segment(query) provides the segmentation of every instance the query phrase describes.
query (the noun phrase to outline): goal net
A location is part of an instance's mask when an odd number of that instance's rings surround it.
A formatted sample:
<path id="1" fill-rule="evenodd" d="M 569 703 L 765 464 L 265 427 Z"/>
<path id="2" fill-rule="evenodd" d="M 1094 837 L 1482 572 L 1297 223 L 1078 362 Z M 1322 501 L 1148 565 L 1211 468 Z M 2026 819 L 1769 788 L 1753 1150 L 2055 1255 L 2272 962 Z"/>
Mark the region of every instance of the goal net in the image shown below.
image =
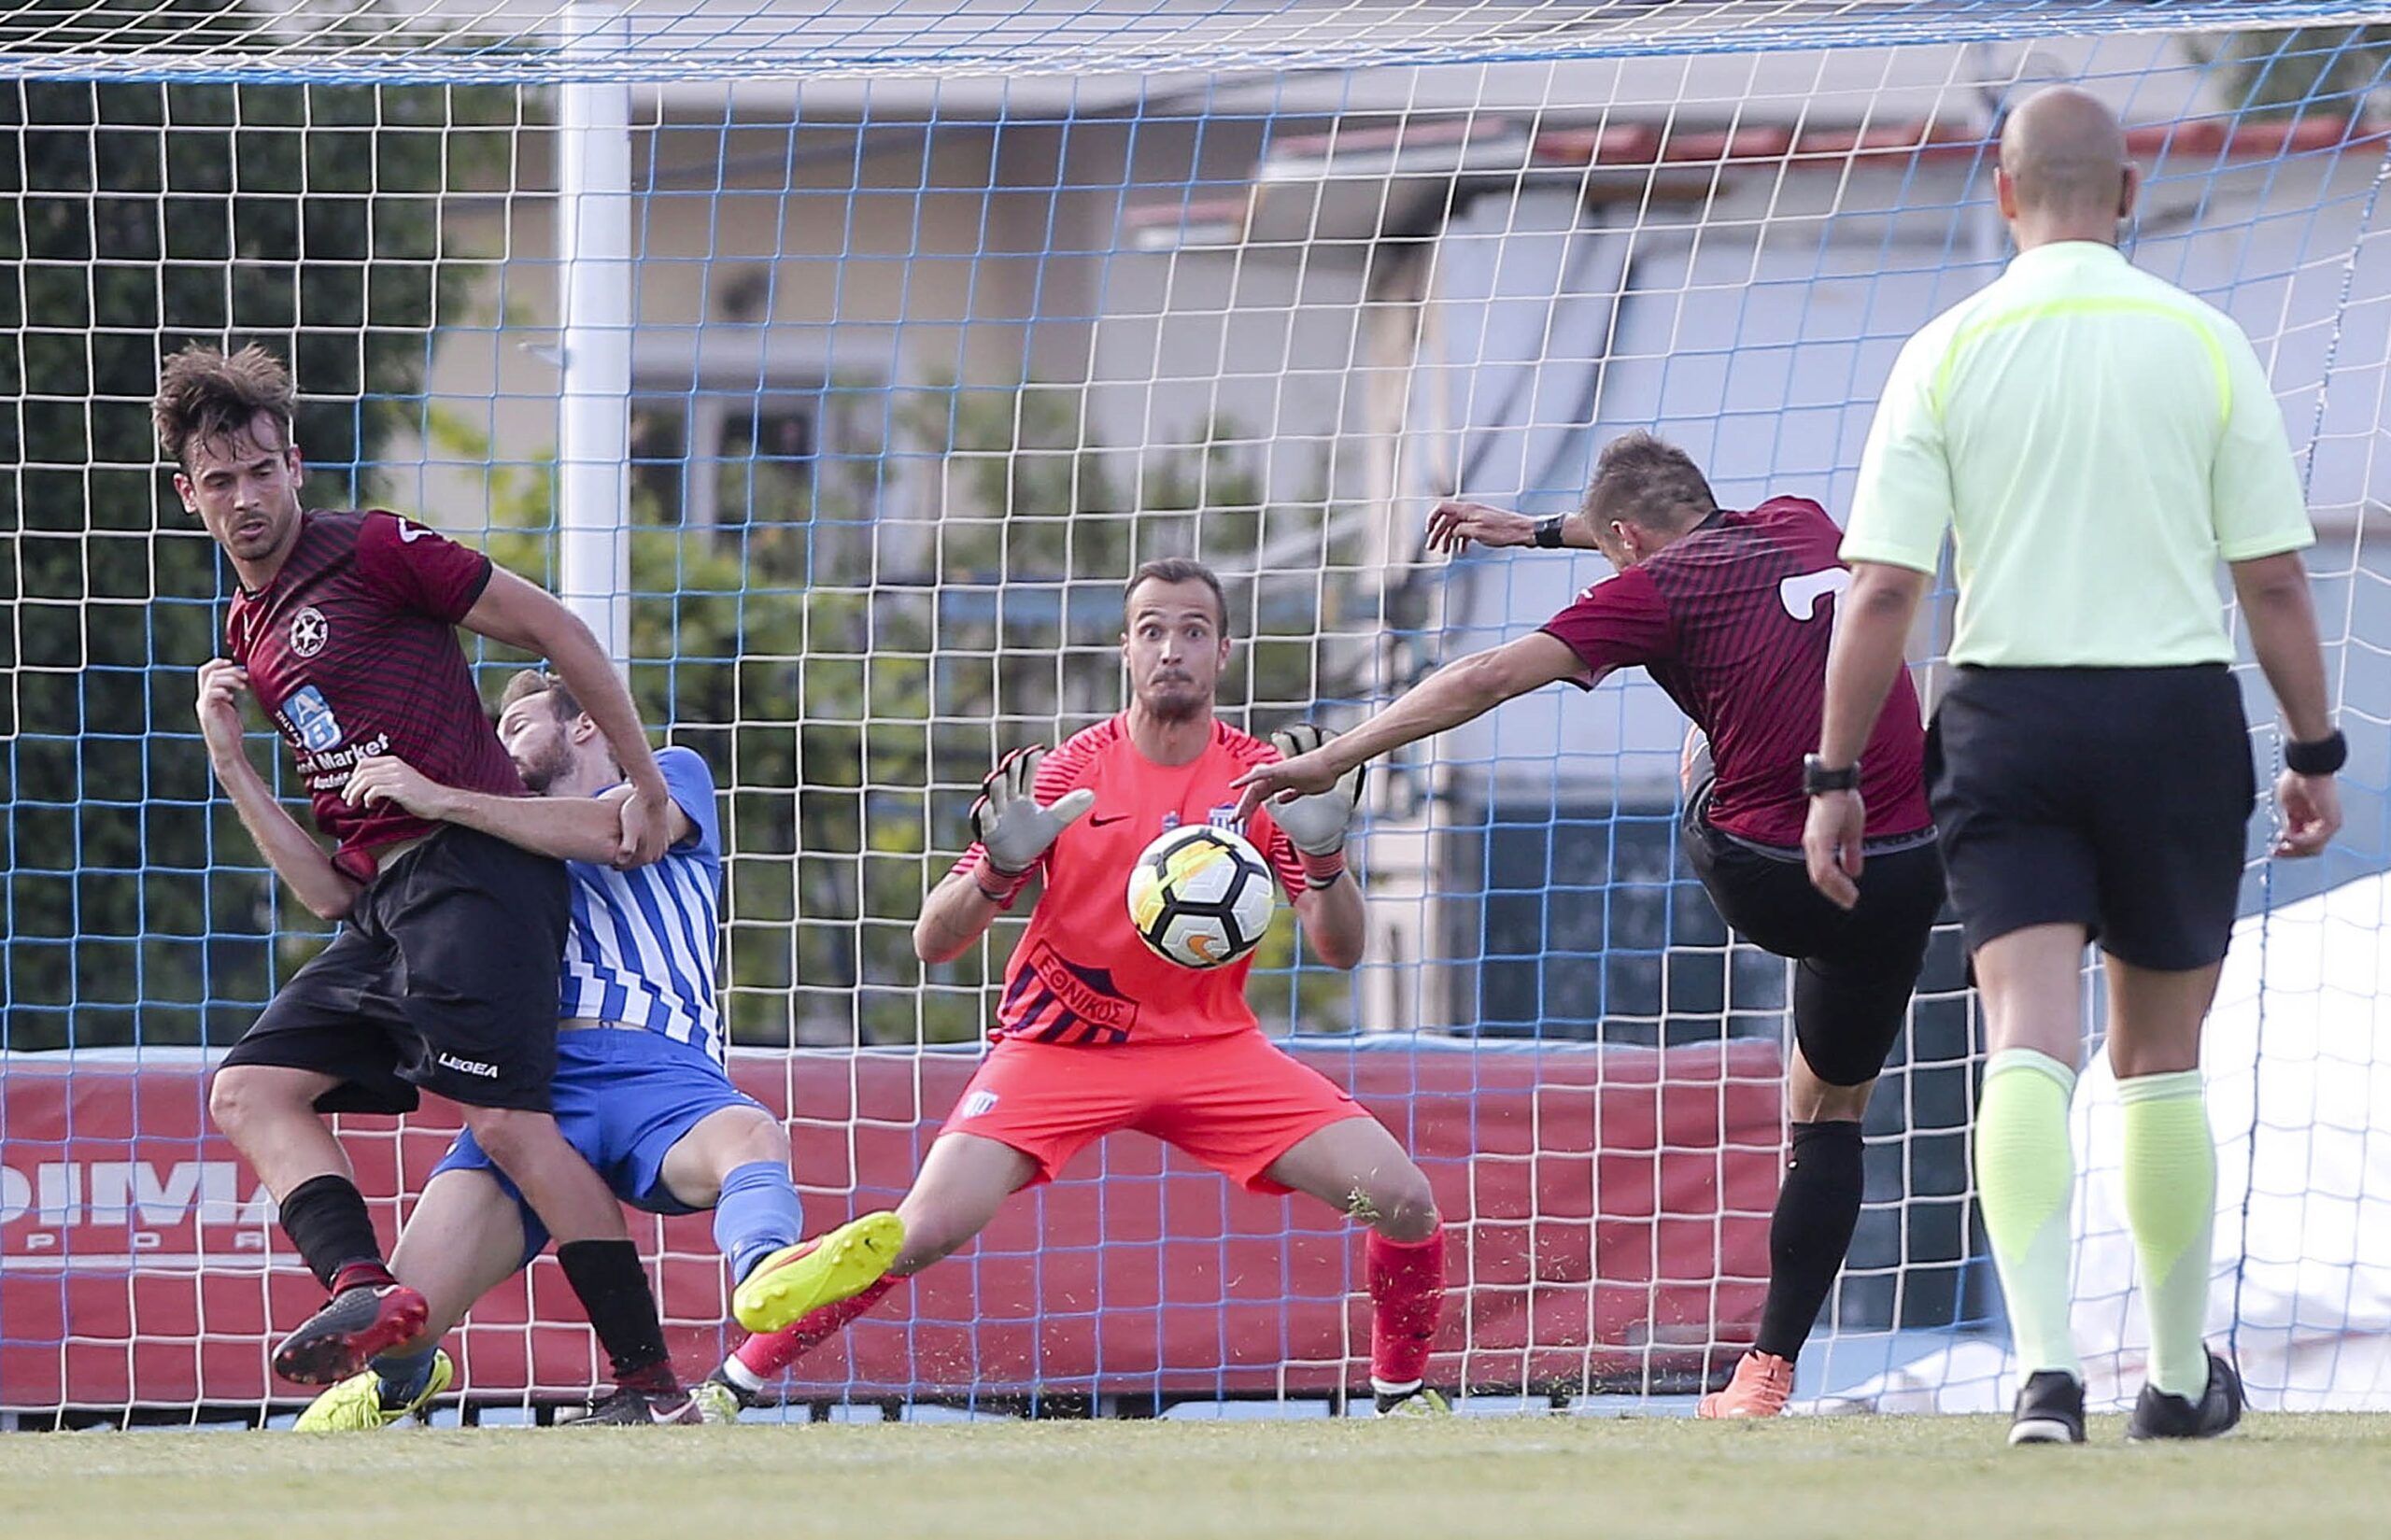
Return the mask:
<path id="1" fill-rule="evenodd" d="M 1880 382 L 1906 335 L 2001 270 L 1988 135 L 2020 91 L 2073 79 L 2115 104 L 2148 181 L 2129 254 L 2229 311 L 2270 366 L 2323 538 L 2311 557 L 2352 760 L 2343 841 L 2307 867 L 2254 864 L 2207 1062 L 2222 1159 L 2214 1316 L 2261 1406 L 2391 1406 L 2391 1024 L 2379 1006 L 2391 617 L 2378 518 L 2391 320 L 2389 6 L 2101 0 L 1009 0 L 628 3 L 29 0 L 0 18 L 0 511 L 7 924 L 0 970 L 0 1407 L 20 1415 L 287 1409 L 266 1347 L 318 1298 L 256 1183 L 205 1121 L 206 1068 L 325 936 L 273 881 L 211 784 L 190 704 L 233 587 L 158 464 L 146 410 L 160 358 L 188 340 L 268 342 L 296 364 L 312 503 L 401 508 L 564 593 L 621 652 L 656 730 L 704 755 L 725 792 L 724 1000 L 739 1081 L 789 1119 L 812 1229 L 897 1200 L 970 1070 L 1016 926 L 948 966 L 915 962 L 909 929 L 993 760 L 1119 708 L 1120 582 L 1140 559 L 1189 553 L 1216 567 L 1232 594 L 1231 721 L 1348 726 L 1442 662 L 1535 627 L 1607 569 L 1591 555 L 1425 552 L 1425 514 L 1446 496 L 1546 513 L 1571 507 L 1609 436 L 1648 428 L 1691 452 L 1730 506 L 1792 493 L 1844 510 Z M 1368 958 L 1350 976 L 1312 961 L 1281 918 L 1251 990 L 1267 1029 L 1365 1101 L 1421 1158 L 1448 1217 L 1454 1294 L 1430 1378 L 1494 1406 L 1674 1404 L 1726 1372 L 1756 1328 L 1781 1150 L 1786 969 L 1725 932 L 1677 848 L 1679 717 L 1642 675 L 1527 697 L 1376 768 L 1356 860 L 1371 901 Z M 790 1405 L 983 1409 L 1337 1402 L 1366 1378 L 1359 1237 L 1325 1210 L 1247 1194 L 1133 1135 L 1101 1144 L 780 1387 Z M 1803 1365 L 1801 1396 L 1835 1408 L 1982 1408 L 2012 1392 L 1967 1158 L 1981 1042 L 1955 936 L 1943 936 L 1868 1122 L 1867 1206 L 1847 1269 Z M 454 1343 L 474 1405 L 522 1407 L 581 1395 L 603 1365 L 551 1260 L 478 1307 Z M 2101 1393 L 2138 1383 L 2143 1336 L 2116 1193 L 2114 1110 L 2097 1069 L 2080 1098 L 2079 1325 Z M 638 1220 L 686 1374 L 724 1348 L 724 1275 L 703 1219 Z M 342 1128 L 388 1238 L 454 1126 L 432 1111 Z M 1913 649 L 1931 696 L 1948 629 L 1945 590 Z M 2272 763 L 2272 703 L 2253 675 L 2254 755 Z"/>

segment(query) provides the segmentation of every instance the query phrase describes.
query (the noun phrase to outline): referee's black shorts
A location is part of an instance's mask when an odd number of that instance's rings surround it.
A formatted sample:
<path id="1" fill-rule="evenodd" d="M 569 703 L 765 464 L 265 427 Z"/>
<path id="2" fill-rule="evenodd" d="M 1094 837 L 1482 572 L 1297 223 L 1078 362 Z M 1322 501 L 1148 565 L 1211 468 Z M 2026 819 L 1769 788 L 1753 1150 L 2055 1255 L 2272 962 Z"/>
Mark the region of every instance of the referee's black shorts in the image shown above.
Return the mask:
<path id="1" fill-rule="evenodd" d="M 1970 953 L 2010 932 L 2041 924 L 2081 924 L 2104 951 L 2134 966 L 2161 970 L 2197 969 L 2223 959 L 2233 925 L 2257 785 L 2240 687 L 2222 664 L 2168 668 L 1960 669 L 1935 713 L 1926 745 L 1930 795 L 1950 875 L 1953 900 Z"/>
<path id="2" fill-rule="evenodd" d="M 555 1066 L 560 963 L 569 916 L 569 880 L 562 864 L 477 831 L 450 825 L 392 860 L 363 891 L 334 940 L 294 975 L 222 1060 L 223 1066 L 272 1066 L 322 1071 L 342 1081 L 315 1103 L 324 1112 L 401 1113 L 418 1106 L 418 1087 L 465 1106 L 546 1111 Z"/>
<path id="3" fill-rule="evenodd" d="M 1803 851 L 1748 842 L 1714 827 L 1706 817 L 1711 784 L 1705 780 L 1689 798 L 1684 826 L 1689 857 L 1705 890 L 1728 925 L 1756 946 L 1796 962 L 1792 1007 L 1796 1040 L 1810 1069 L 1828 1084 L 1849 1087 L 1875 1079 L 1903 1029 L 1932 926 L 1945 900 L 1944 874 L 1932 829 L 1865 846 L 1859 903 L 1847 912 L 1830 902 L 1810 883 Z"/>

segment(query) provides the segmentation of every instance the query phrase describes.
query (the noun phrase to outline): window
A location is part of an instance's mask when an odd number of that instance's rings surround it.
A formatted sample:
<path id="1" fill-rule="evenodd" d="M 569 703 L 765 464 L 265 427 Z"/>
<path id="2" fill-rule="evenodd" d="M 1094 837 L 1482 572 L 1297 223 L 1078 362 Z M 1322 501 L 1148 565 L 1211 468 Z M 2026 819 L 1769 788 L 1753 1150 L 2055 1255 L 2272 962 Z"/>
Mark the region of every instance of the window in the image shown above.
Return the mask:
<path id="1" fill-rule="evenodd" d="M 851 429 L 868 419 L 855 403 L 878 391 L 780 386 L 760 390 L 717 388 L 679 390 L 654 389 L 634 395 L 630 411 L 630 485 L 634 520 L 643 524 L 714 530 L 743 546 L 743 558 L 770 578 L 805 583 L 814 570 L 867 556 L 876 489 L 875 448 Z M 826 460 L 825 441 L 840 449 Z"/>

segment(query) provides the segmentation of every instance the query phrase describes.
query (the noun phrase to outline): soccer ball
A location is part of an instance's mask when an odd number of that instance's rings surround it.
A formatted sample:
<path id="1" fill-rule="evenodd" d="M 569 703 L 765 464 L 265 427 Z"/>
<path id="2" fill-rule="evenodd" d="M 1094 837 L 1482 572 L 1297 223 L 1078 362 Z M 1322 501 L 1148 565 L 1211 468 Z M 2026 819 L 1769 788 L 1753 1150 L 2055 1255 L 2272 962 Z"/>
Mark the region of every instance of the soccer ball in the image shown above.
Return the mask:
<path id="1" fill-rule="evenodd" d="M 1132 925 L 1148 946 L 1169 962 L 1194 969 L 1220 968 L 1250 954 L 1268 929 L 1276 903 L 1274 873 L 1255 848 L 1235 830 L 1196 824 L 1167 830 L 1149 844 L 1136 861 L 1127 882 L 1126 901 Z"/>

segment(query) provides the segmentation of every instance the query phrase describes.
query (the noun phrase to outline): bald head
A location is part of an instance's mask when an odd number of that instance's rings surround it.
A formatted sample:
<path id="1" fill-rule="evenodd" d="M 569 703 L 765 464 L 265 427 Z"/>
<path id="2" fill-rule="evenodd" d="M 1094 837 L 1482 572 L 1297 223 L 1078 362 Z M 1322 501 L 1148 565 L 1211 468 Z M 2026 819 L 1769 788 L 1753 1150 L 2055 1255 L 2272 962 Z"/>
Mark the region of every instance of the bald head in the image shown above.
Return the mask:
<path id="1" fill-rule="evenodd" d="M 2078 234 L 2097 233 L 2097 238 L 2109 239 L 2129 205 L 2131 174 L 2123 130 L 2115 115 L 2095 96 L 2074 86 L 2053 86 L 2036 92 L 2008 114 L 2001 136 L 2000 166 L 2011 188 L 2002 212 L 2015 221 L 2057 223 Z"/>

